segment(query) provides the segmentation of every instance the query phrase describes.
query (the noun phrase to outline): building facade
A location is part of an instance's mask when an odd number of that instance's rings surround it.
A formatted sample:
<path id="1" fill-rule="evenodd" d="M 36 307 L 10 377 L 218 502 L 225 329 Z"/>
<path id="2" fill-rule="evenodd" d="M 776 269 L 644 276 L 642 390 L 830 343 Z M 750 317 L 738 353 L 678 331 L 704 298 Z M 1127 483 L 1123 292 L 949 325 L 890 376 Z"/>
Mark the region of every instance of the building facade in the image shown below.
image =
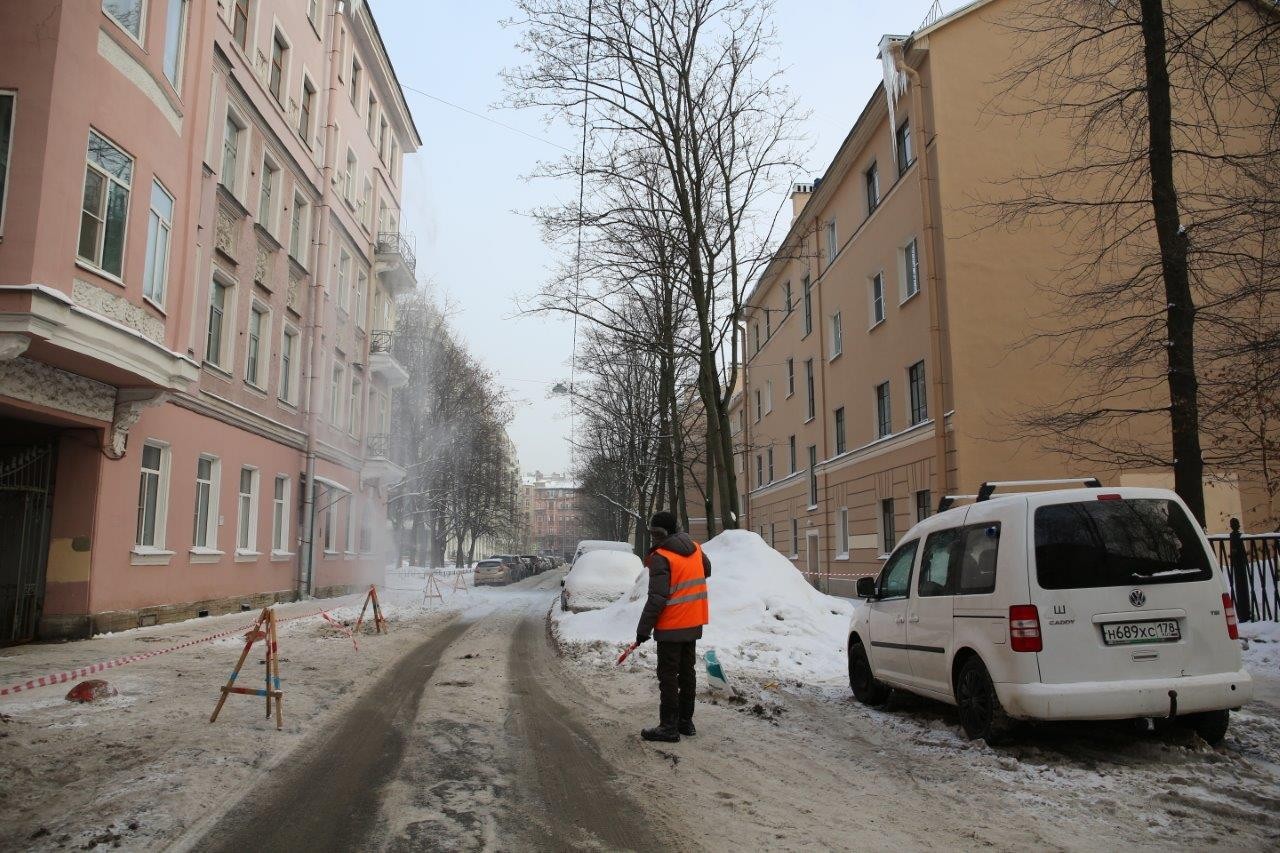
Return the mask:
<path id="1" fill-rule="evenodd" d="M 582 536 L 584 515 L 581 500 L 581 491 L 578 484 L 560 474 L 544 474 L 539 471 L 525 477 L 522 489 L 524 493 L 521 503 L 527 509 L 529 521 L 528 540 L 534 554 L 560 557 L 566 560 L 571 559 Z"/>
<path id="2" fill-rule="evenodd" d="M 973 494 L 983 481 L 1098 476 L 1106 483 L 1173 486 L 1168 470 L 1090 468 L 1016 438 L 1017 413 L 1057 401 L 1073 379 L 1069 364 L 1044 341 L 1025 344 L 1032 319 L 1051 316 L 1052 303 L 1033 284 L 1069 262 L 1060 232 L 1032 224 L 1015 230 L 986 227 L 973 202 L 1013 176 L 1066 159 L 1073 140 L 1059 123 L 1029 131 L 1017 118 L 982 109 L 994 99 L 1014 48 L 1012 31 L 995 21 L 1018 0 L 986 0 L 932 22 L 909 37 L 886 37 L 881 44 L 887 82 L 873 93 L 820 181 L 794 186 L 792 227 L 751 295 L 744 316 L 746 363 L 743 392 L 735 401 L 733 420 L 745 467 L 744 526 L 758 533 L 824 589 L 851 594 L 858 575 L 874 573 L 902 534 L 936 508 L 943 494 Z M 1217 531 L 1250 504 L 1244 488 L 1219 478 L 1206 481 L 1208 525 Z M 1167 444 L 1167 421 L 1134 419 L 1134 438 Z"/>
<path id="3" fill-rule="evenodd" d="M 0 344 L 0 589 L 0 642 L 90 634 L 306 595 L 343 593 L 378 573 L 387 558 L 385 491 L 403 475 L 386 453 L 391 394 L 407 375 L 389 354 L 395 298 L 415 286 L 413 252 L 399 228 L 402 157 L 421 143 L 367 3 L 326 0 L 80 0 L 61 4 L 9 3 L 0 8 Z"/>

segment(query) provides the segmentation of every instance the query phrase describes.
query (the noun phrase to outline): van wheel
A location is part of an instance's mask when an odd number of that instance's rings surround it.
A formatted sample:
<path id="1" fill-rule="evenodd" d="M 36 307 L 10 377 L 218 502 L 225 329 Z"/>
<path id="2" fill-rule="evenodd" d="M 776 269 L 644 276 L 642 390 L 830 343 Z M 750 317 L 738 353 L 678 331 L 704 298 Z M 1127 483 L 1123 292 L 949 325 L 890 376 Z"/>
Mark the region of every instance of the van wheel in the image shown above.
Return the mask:
<path id="1" fill-rule="evenodd" d="M 1184 718 L 1186 723 L 1204 740 L 1212 746 L 1217 746 L 1224 740 L 1229 723 L 1229 710 L 1224 709 L 1216 711 L 1205 712 L 1188 715 Z"/>
<path id="2" fill-rule="evenodd" d="M 1000 703 L 987 669 L 977 656 L 971 658 L 963 665 L 956 683 L 956 696 L 962 726 L 968 739 L 984 739 L 988 745 L 996 745 L 1007 737 L 1012 724 Z"/>
<path id="3" fill-rule="evenodd" d="M 855 698 L 861 703 L 870 707 L 881 707 L 889 700 L 892 688 L 875 678 L 864 648 L 861 642 L 853 641 L 850 645 L 848 653 L 848 668 L 850 685 Z"/>

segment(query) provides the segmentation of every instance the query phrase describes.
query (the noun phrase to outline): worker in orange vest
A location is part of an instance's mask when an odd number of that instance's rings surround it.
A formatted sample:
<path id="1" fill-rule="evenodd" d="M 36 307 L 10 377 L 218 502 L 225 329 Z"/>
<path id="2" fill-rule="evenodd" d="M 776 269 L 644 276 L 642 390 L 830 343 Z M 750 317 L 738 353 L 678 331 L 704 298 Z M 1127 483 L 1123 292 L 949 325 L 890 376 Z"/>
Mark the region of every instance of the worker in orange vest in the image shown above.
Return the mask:
<path id="1" fill-rule="evenodd" d="M 636 640 L 641 644 L 654 635 L 657 645 L 657 673 L 660 691 L 660 721 L 658 726 L 642 730 L 641 737 L 647 741 L 678 742 L 681 736 L 696 735 L 693 719 L 696 685 L 696 641 L 702 637 L 702 627 L 710 622 L 706 580 L 711 574 L 711 563 L 700 547 L 685 533 L 681 533 L 674 513 L 662 511 L 651 516 L 649 531 L 653 545 L 645 560 L 649 573 L 648 598 L 638 624 Z"/>

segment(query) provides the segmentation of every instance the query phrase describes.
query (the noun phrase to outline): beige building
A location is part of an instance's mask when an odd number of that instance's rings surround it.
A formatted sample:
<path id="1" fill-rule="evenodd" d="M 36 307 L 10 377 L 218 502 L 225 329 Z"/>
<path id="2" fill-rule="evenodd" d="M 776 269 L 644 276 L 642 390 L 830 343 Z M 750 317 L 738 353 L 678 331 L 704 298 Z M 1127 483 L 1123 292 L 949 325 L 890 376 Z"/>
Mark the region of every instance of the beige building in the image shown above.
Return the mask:
<path id="1" fill-rule="evenodd" d="M 847 594 L 856 576 L 878 571 L 880 560 L 915 522 L 934 511 L 943 494 L 973 493 L 982 481 L 1096 475 L 1108 483 L 1173 485 L 1171 473 L 1082 467 L 1013 437 L 1012 412 L 1059 399 L 1069 379 L 1066 366 L 1042 344 L 1022 348 L 1030 317 L 1046 314 L 1046 297 L 1032 285 L 1062 260 L 1060 237 L 1042 228 L 981 229 L 971 201 L 1010 175 L 1065 156 L 1070 140 L 1047 127 L 1032 129 L 982 111 L 1011 55 L 1011 33 L 992 22 L 1017 0 L 972 3 L 905 38 L 885 37 L 886 87 L 877 87 L 820 181 L 794 186 L 794 219 L 783 243 L 746 303 L 746 381 L 732 418 L 745 465 L 743 526 L 757 532 L 824 588 Z M 1210 530 L 1225 529 L 1227 516 L 1241 514 L 1240 492 L 1219 482 L 1209 484 L 1206 496 Z"/>

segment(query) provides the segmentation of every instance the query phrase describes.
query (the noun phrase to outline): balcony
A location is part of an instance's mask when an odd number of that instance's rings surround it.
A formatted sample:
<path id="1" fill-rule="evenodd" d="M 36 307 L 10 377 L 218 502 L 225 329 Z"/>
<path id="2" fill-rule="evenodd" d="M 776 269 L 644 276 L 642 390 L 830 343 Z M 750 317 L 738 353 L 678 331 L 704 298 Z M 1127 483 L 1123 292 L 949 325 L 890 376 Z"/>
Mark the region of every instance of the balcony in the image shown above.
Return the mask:
<path id="1" fill-rule="evenodd" d="M 363 482 L 377 484 L 379 488 L 385 489 L 402 481 L 406 473 L 405 469 L 391 461 L 390 435 L 385 432 L 366 436 L 366 459 L 361 473 Z"/>
<path id="2" fill-rule="evenodd" d="M 393 296 L 413 290 L 416 285 L 416 257 L 410 236 L 395 232 L 378 232 L 375 253 L 375 270 Z"/>
<path id="3" fill-rule="evenodd" d="M 391 330 L 375 330 L 370 333 L 370 352 L 369 363 L 370 369 L 375 375 L 380 376 L 389 388 L 394 389 L 402 386 L 408 382 L 409 375 L 402 365 L 391 355 L 393 335 Z"/>

